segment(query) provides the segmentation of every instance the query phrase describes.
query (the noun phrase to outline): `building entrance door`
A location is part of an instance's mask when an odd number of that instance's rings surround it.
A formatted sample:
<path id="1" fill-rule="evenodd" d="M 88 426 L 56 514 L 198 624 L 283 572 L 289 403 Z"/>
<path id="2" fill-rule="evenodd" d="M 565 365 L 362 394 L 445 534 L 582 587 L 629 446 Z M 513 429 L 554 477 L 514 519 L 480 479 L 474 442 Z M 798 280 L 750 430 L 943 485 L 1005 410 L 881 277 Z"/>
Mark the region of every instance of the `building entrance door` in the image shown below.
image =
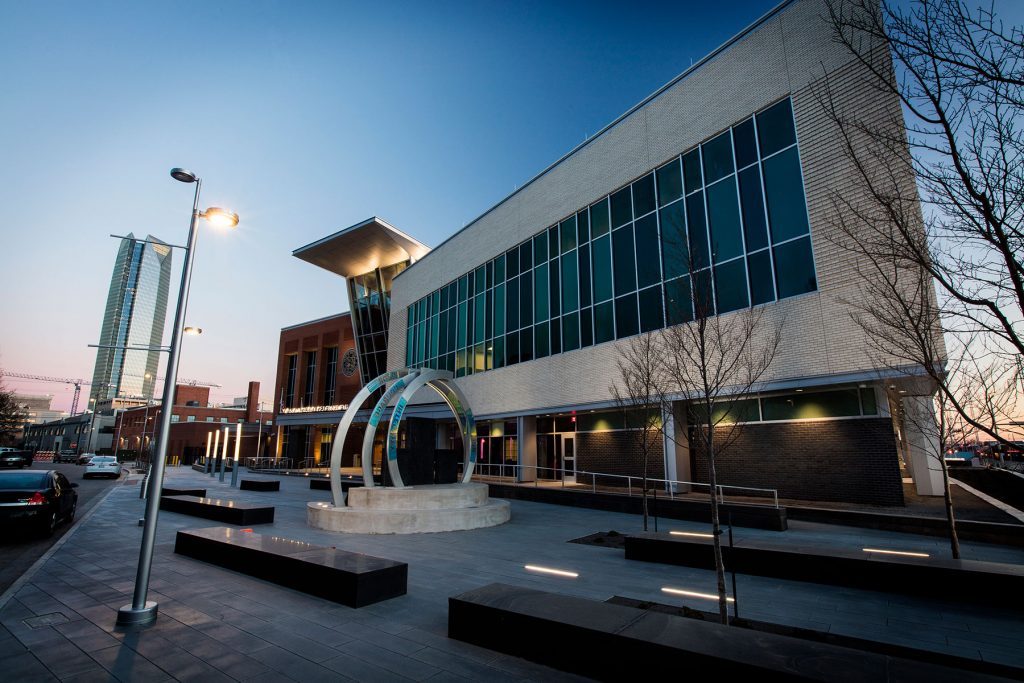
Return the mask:
<path id="1" fill-rule="evenodd" d="M 563 434 L 561 440 L 562 454 L 563 482 L 567 484 L 576 483 L 575 448 L 575 436 L 572 434 Z"/>

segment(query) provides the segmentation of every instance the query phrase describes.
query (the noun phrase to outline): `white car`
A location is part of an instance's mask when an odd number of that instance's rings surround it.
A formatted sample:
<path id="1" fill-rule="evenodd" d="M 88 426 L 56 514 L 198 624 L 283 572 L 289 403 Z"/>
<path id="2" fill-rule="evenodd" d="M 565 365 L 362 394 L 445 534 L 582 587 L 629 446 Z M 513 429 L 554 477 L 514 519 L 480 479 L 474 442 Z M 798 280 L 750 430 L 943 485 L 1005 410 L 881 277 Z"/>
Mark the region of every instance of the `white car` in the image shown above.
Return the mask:
<path id="1" fill-rule="evenodd" d="M 93 456 L 86 466 L 83 478 L 88 478 L 92 476 L 107 476 L 115 478 L 119 478 L 121 473 L 121 465 L 114 456 Z"/>

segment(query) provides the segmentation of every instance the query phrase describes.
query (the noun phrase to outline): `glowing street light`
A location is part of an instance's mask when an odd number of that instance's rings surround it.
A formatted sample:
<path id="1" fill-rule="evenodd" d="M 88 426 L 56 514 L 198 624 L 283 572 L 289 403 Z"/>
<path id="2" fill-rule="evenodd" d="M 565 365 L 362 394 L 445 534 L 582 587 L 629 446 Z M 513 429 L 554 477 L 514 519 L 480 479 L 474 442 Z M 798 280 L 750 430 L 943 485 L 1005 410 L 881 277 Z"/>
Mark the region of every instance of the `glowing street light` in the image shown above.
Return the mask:
<path id="1" fill-rule="evenodd" d="M 184 334 L 192 336 L 196 336 L 201 335 L 203 331 L 202 328 L 190 326 L 188 326 L 183 329 Z"/>
<path id="2" fill-rule="evenodd" d="M 215 226 L 233 228 L 239 223 L 237 214 L 218 207 L 212 207 L 203 212 L 198 209 L 202 181 L 195 173 L 182 168 L 173 168 L 169 173 L 174 179 L 187 184 L 196 184 L 188 238 L 167 362 L 161 413 L 160 438 L 153 463 L 151 493 L 148 497 L 144 528 L 132 602 L 119 609 L 117 620 L 118 625 L 136 625 L 150 623 L 157 618 L 158 603 L 147 600 L 164 470 L 167 454 L 173 403 L 184 323 L 183 319 L 187 306 L 191 275 L 198 235 L 197 218 L 203 218 Z"/>

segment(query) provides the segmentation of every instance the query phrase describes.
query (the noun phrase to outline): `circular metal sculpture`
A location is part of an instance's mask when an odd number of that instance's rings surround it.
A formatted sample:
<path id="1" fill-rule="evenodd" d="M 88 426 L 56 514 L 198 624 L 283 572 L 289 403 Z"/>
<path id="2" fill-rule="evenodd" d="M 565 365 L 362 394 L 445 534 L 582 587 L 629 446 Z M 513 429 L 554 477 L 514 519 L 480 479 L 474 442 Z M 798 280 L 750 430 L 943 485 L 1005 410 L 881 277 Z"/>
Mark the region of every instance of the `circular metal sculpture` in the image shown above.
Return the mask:
<path id="1" fill-rule="evenodd" d="M 452 411 L 463 439 L 464 451 L 463 484 L 470 481 L 477 458 L 476 429 L 472 412 L 464 395 L 454 382 L 452 374 L 446 371 L 407 368 L 385 373 L 368 382 L 352 401 L 341 420 L 332 445 L 330 471 L 332 498 L 336 507 L 344 507 L 344 498 L 341 487 L 340 471 L 343 449 L 347 433 L 363 403 L 376 391 L 393 382 L 377 402 L 369 418 L 362 446 L 362 462 L 364 487 L 373 487 L 373 443 L 378 426 L 390 402 L 395 396 L 399 396 L 389 422 L 386 459 L 391 480 L 396 488 L 404 487 L 397 460 L 397 437 L 401 419 L 412 396 L 424 386 L 428 386 L 439 394 Z"/>

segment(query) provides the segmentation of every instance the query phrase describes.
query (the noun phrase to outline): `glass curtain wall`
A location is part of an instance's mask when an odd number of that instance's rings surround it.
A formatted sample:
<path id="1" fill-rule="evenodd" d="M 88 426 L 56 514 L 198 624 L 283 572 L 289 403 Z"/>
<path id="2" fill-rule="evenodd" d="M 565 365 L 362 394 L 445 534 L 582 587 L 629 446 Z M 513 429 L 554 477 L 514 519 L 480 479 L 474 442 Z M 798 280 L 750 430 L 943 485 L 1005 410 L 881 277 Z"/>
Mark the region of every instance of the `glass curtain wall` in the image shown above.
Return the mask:
<path id="1" fill-rule="evenodd" d="M 383 267 L 349 279 L 349 295 L 353 311 L 352 319 L 363 384 L 386 371 L 387 364 L 388 325 L 390 314 L 390 304 L 393 279 L 408 266 L 409 261 Z"/>
<path id="2" fill-rule="evenodd" d="M 719 314 L 813 291 L 817 288 L 801 169 L 791 103 L 787 98 L 735 125 L 453 281 L 408 307 L 406 364 L 448 370 L 461 377 L 626 337 L 692 320 L 695 299 L 708 314 Z"/>

